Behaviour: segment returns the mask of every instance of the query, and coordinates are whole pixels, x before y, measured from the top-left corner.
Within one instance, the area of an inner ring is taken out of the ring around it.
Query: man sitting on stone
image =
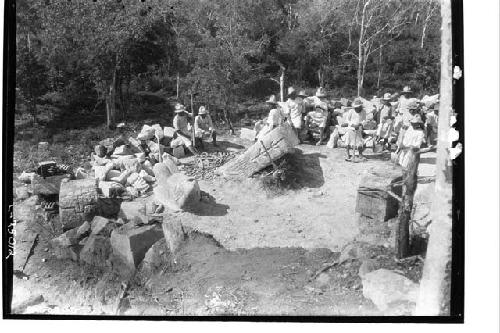
[[[198,153],[192,144],[192,134],[190,130],[189,131],[188,113],[185,108],[182,104],[177,104],[174,111],[176,115],[174,117],[173,122],[173,126],[175,130],[175,134],[173,139],[170,143],[171,148],[176,148],[180,146],[185,146],[189,150],[195,155],[199,154]]]
[[[208,112],[204,106],[200,106],[198,114],[195,118],[194,125],[195,131],[195,135],[200,144],[200,145],[203,150],[203,139],[212,138],[212,141],[215,148],[217,146],[216,141],[216,132],[213,125],[211,118]]]

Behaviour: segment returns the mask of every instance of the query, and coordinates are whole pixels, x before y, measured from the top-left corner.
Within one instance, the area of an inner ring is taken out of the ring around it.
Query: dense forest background
[[[284,85],[307,89],[311,94],[317,86],[324,86],[333,98],[380,95],[386,92],[396,92],[407,84],[420,95],[438,93],[440,44],[440,8],[437,0],[174,0],[80,0],[62,1],[40,0],[17,0],[16,5],[17,46],[16,83],[16,115],[27,115],[35,125],[44,121],[40,115],[46,112],[57,126],[81,124],[79,116],[86,116],[109,125],[154,111],[169,113],[173,101],[178,100],[189,107],[204,104],[212,111],[229,116],[248,111],[272,92],[279,96],[280,76],[284,77]]]

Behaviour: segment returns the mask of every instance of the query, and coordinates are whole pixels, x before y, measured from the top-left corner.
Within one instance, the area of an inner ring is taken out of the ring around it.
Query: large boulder
[[[130,223],[129,223],[112,231],[110,240],[114,256],[119,259],[130,269],[135,269],[143,259],[146,253],[154,243],[163,238],[163,232],[161,226],[157,224],[148,225],[137,227]]]
[[[408,302],[415,303],[418,292],[418,285],[402,275],[390,270],[384,269],[378,269],[365,274],[362,276],[363,296],[371,300],[381,311],[385,311],[393,304],[401,302]]]
[[[154,189],[155,199],[166,207],[174,211],[181,210],[192,210],[198,205],[201,199],[200,187],[197,181],[193,178],[191,178],[182,173],[175,173],[167,177],[166,166],[162,167],[163,173],[154,172],[157,180],[157,185]]]
[[[96,183],[94,179],[81,179],[62,183],[59,196],[59,214],[61,223],[63,230],[71,229],[79,226],[86,221],[92,220],[97,213],[98,207],[97,208],[98,195]]]

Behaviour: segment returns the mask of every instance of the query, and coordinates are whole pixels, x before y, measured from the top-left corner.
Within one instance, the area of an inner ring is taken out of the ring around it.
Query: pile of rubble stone
[[[105,139],[95,146],[92,156],[92,166],[101,194],[107,197],[115,197],[124,196],[135,198],[150,193],[156,180],[153,168],[155,164],[168,160],[171,164],[179,165],[178,157],[184,156],[184,147],[172,149],[168,145],[176,130],[170,127],[161,128],[158,123],[152,126],[144,125],[141,131],[136,138],[122,135],[116,139]]]

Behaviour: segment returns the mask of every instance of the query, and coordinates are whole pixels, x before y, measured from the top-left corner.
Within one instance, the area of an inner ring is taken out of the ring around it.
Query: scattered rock
[[[370,255],[369,250],[370,244],[363,242],[351,242],[345,246],[342,250],[340,255],[337,261],[339,265],[340,265],[349,260],[356,260],[368,259]]]
[[[103,235],[107,237],[108,237],[115,226],[113,222],[110,220],[106,218],[99,216],[95,216],[91,223],[91,234],[94,235]]]
[[[329,275],[326,273],[321,273],[316,279],[316,281],[320,287],[321,287],[327,286],[331,279]]]
[[[120,208],[119,212],[118,217],[126,221],[131,222],[138,225],[143,224],[148,224],[150,220],[147,215],[146,208],[146,204],[143,202],[133,201],[128,202],[122,202]]]
[[[186,235],[181,223],[177,220],[173,219],[169,219],[168,221],[162,223],[163,234],[170,253],[175,254],[178,249],[184,240]]]
[[[88,264],[93,266],[104,267],[108,265],[107,260],[111,253],[111,248],[110,241],[109,237],[97,234],[91,234],[88,238],[80,253],[80,260]]]
[[[362,279],[364,297],[369,299],[382,311],[386,311],[392,303],[404,301],[412,302],[416,302],[416,298],[418,293],[418,285],[404,276],[389,270],[383,269],[379,269],[365,274]]]
[[[117,182],[111,181],[99,181],[98,187],[103,195],[107,197],[112,197],[121,195],[125,190],[125,187],[121,184]],[[111,176],[111,173],[115,174],[116,170],[110,170],[112,171],[108,172],[108,177]]]
[[[30,194],[28,190],[27,186],[20,186],[15,188],[15,196],[17,199],[24,200],[28,198],[29,198]]]
[[[70,246],[78,244],[79,239],[78,236],[78,232],[77,228],[68,231],[55,238],[53,238],[50,242],[51,246],[55,248],[63,248],[70,247]]]
[[[129,268],[133,269],[137,267],[144,257],[146,253],[152,245],[163,237],[162,229],[158,224],[136,227],[129,223],[114,230],[111,234],[110,240],[114,255],[120,258]]]
[[[182,173],[175,173],[165,179],[164,176],[157,176],[157,185],[154,189],[155,198],[162,204],[173,210],[189,210],[195,208],[199,203],[201,199],[200,187],[195,179],[189,177]],[[161,168],[165,171],[165,166]]]
[[[143,277],[148,278],[153,274],[157,272],[161,269],[170,265],[171,265],[171,258],[169,249],[166,240],[162,238],[151,246],[151,247],[146,253],[140,265],[138,275]]]
[[[363,260],[358,272],[358,274],[362,279],[366,274],[378,269],[380,265],[378,263],[375,259],[366,259],[364,260]]]

